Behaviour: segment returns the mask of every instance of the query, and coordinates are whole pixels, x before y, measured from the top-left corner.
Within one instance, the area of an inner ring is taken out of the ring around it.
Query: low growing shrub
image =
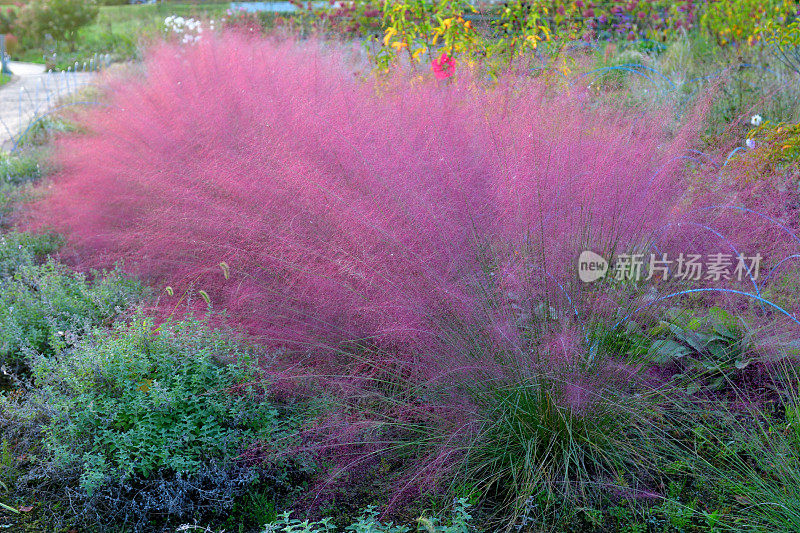
[[[4,276],[0,281],[0,364],[13,369],[23,367],[26,359],[36,354],[55,354],[72,345],[82,336],[100,325],[107,325],[142,296],[142,288],[139,282],[125,276],[120,270],[93,272],[88,276],[74,271],[50,258],[42,265],[34,262],[36,249],[32,250],[19,243],[15,250],[12,243],[10,249],[13,255],[5,260],[0,255],[0,267]],[[9,249],[7,237],[1,237],[6,243],[0,251]]]
[[[49,357],[37,356],[32,366],[36,387],[25,402],[39,406],[48,417],[42,428],[43,448],[41,464],[22,481],[22,490],[56,497],[65,486],[82,505],[81,518],[87,525],[97,520],[111,528],[125,522],[140,532],[160,520],[209,516],[232,508],[236,498],[255,486],[264,483],[273,495],[287,490],[291,476],[287,468],[254,464],[243,455],[248,447],[262,441],[271,449],[278,448],[292,418],[265,397],[257,361],[226,335],[193,318],[155,325],[152,319],[136,316],[130,324],[118,324],[112,330],[99,329],[69,349]]]
[[[22,267],[31,266],[41,259],[57,250],[62,245],[62,237],[52,233],[35,234],[19,232],[9,232],[0,235],[0,283],[6,283]]]

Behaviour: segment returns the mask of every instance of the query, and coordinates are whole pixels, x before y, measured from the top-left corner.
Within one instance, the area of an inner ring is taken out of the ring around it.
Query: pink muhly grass
[[[190,282],[203,289],[240,324],[264,338],[315,348],[362,337],[403,344],[426,343],[440,334],[431,330],[432,322],[452,315],[467,320],[475,311],[480,289],[511,273],[502,283],[517,284],[529,300],[531,287],[556,294],[547,275],[564,283],[571,281],[576,254],[583,245],[601,249],[640,241],[670,216],[680,191],[679,164],[668,161],[683,148],[669,145],[663,127],[604,109],[594,111],[583,94],[546,96],[545,87],[534,81],[506,80],[493,90],[483,90],[466,80],[450,88],[396,85],[381,97],[376,86],[357,81],[338,57],[344,51],[290,43],[258,42],[231,36],[186,48],[164,45],[152,51],[145,65],[146,77],[108,80],[110,107],[87,113],[81,120],[90,133],[62,140],[56,157],[61,169],[55,180],[56,191],[41,209],[39,221],[67,231],[86,265],[125,259],[130,268],[154,282],[185,288]],[[230,280],[224,278],[218,264],[230,265]]]
[[[489,88],[465,74],[446,84],[412,84],[400,76],[379,82],[358,81],[344,48],[314,42],[255,41],[229,34],[184,47],[164,43],[149,52],[142,75],[107,79],[108,107],[88,112],[79,119],[88,133],[63,138],[57,146],[53,194],[35,210],[36,223],[65,231],[83,266],[101,266],[118,260],[153,284],[174,286],[176,297],[162,296],[159,304],[172,310],[181,292],[193,287],[205,290],[232,322],[266,344],[291,348],[295,361],[334,370],[347,397],[404,395],[367,425],[342,417],[334,442],[353,442],[394,420],[396,432],[428,433],[429,459],[410,485],[441,478],[444,467],[464,457],[472,438],[510,432],[515,413],[499,400],[519,398],[530,404],[526,417],[551,401],[553,420],[586,420],[587,433],[597,438],[611,414],[592,423],[593,406],[603,405],[618,415],[626,411],[605,395],[629,382],[636,370],[611,354],[598,361],[589,342],[592,322],[619,323],[640,307],[648,293],[640,287],[605,285],[594,288],[576,281],[577,254],[588,248],[606,256],[661,243],[663,249],[678,250],[689,243],[712,249],[716,238],[689,228],[689,221],[714,222],[709,201],[736,203],[735,194],[699,184],[687,195],[690,167],[683,161],[695,123],[672,132],[666,110],[636,114],[600,104],[580,90],[556,91],[541,80],[507,76]],[[725,219],[731,237],[755,242],[766,235]],[[493,426],[498,409],[510,424],[505,428]],[[226,277],[219,263],[230,266]]]

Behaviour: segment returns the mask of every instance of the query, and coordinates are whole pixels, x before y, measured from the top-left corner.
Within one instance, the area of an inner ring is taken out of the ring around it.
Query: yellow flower
[[[414,60],[418,60],[421,55],[427,51],[426,47],[422,47],[413,52],[412,56]]]
[[[398,51],[406,47],[407,47],[407,43],[404,41],[396,41],[391,44],[391,45],[394,49]]]

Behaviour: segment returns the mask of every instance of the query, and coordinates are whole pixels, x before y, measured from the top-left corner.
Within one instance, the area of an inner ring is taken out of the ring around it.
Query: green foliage
[[[47,115],[29,126],[22,137],[18,138],[18,146],[23,147],[37,147],[46,145],[53,140],[56,134],[77,131],[76,126],[72,123],[60,116]]]
[[[545,17],[547,10],[532,6],[521,0],[515,0],[504,5],[500,10],[494,24],[498,37],[487,46],[487,55],[505,57],[510,61],[517,57],[534,51],[537,47],[538,42],[550,39],[551,29],[546,26]]]
[[[680,373],[673,375],[674,379],[685,384],[687,391],[693,393],[703,387],[713,390],[718,390],[729,384],[735,375],[749,366],[756,359],[750,348],[752,335],[745,323],[718,307],[709,309],[707,318],[676,316],[672,321],[664,321],[650,332],[655,339],[649,349],[648,360],[657,364],[675,363],[681,368]]]
[[[3,154],[0,154],[0,181],[4,181],[13,185],[18,185],[36,180],[41,177],[41,170],[37,159],[29,155],[17,156],[16,157]]]
[[[17,23],[18,28],[25,37],[34,42],[41,42],[47,34],[57,41],[66,41],[74,44],[79,29],[87,25],[96,19],[98,12],[98,8],[94,0],[33,0],[21,10]]]
[[[37,264],[34,258],[50,246],[52,237],[40,240],[13,235],[0,237],[0,272],[4,276],[0,281],[0,363],[16,369],[22,366],[27,357],[36,353],[52,355],[76,343],[80,337],[100,325],[107,324],[139,298],[143,289],[137,281],[127,278],[118,270],[91,273],[89,277],[73,271],[51,259],[42,264]],[[34,246],[25,246],[25,241],[31,242]]]
[[[796,72],[800,71],[800,20],[795,20],[787,25],[777,23],[771,19],[763,28],[760,33],[763,35],[763,40],[772,53],[774,57],[792,71]]]
[[[352,524],[342,529],[338,529],[332,524],[332,520],[328,518],[317,521],[301,520],[292,517],[288,511],[280,515],[275,523],[266,526],[262,533],[335,533],[339,531],[357,533],[408,533],[414,531],[430,533],[469,533],[475,529],[471,525],[472,517],[469,511],[469,505],[466,498],[457,498],[454,503],[453,515],[448,523],[443,524],[435,517],[421,517],[417,519],[417,523],[415,528],[403,525],[396,525],[391,522],[385,523],[380,520],[378,511],[370,505],[359,518]]]
[[[796,11],[796,3],[789,0],[727,0],[715,2],[708,2],[700,17],[700,24],[703,29],[722,46],[733,43],[745,43],[752,44],[758,40],[760,29],[774,21],[786,21],[787,17],[795,15]]]
[[[479,11],[472,3],[425,0],[388,0],[384,6],[384,34],[383,47],[374,59],[380,69],[388,68],[397,53],[407,54],[412,63],[432,58],[444,51],[450,56],[466,56],[470,61],[481,60],[508,62],[534,52],[541,43],[548,43],[547,53],[559,52],[565,43],[581,39],[611,41],[623,39],[633,41],[645,38],[663,40],[674,35],[677,29],[690,27],[695,14],[693,4],[679,6],[674,2],[662,0],[647,2],[628,2],[612,0],[597,2],[563,2],[559,0],[515,0],[488,7]],[[473,19],[485,22],[479,30],[473,25]],[[650,50],[657,44],[651,41],[647,45]]]
[[[724,498],[726,508],[722,512],[705,510],[703,517],[708,527],[714,531],[723,531],[728,524],[735,524],[734,530],[761,531],[800,531],[800,433],[797,429],[799,397],[797,390],[798,368],[795,362],[782,361],[773,368],[773,378],[789,384],[788,389],[783,391],[784,398],[777,412],[771,412],[762,404],[752,402],[739,412],[720,410],[714,414],[720,429],[705,432],[704,452],[692,458],[691,471],[709,481]]]
[[[624,491],[643,469],[652,468],[653,460],[650,430],[656,428],[648,419],[655,408],[647,393],[632,395],[628,389],[636,379],[627,373],[624,382],[603,364],[586,362],[579,367],[554,371],[527,378],[503,388],[496,388],[492,394],[482,399],[485,420],[466,450],[464,468],[468,479],[478,483],[483,494],[491,494],[507,503],[513,515],[524,516],[537,523],[550,520],[561,502],[568,507],[585,505],[597,496],[595,482],[599,479]],[[597,381],[594,376],[603,374],[605,378]]]
[[[748,134],[748,139],[752,139],[757,150],[755,155],[760,163],[768,165],[772,170],[790,165],[796,165],[800,160],[800,124],[795,124],[782,122],[776,123],[766,121],[751,130]]]
[[[20,268],[34,265],[36,260],[56,251],[61,246],[61,239],[58,235],[50,233],[40,234],[34,234],[15,232],[0,234],[0,284],[7,282]]]
[[[466,14],[475,12],[475,7],[467,1],[433,0],[403,0],[401,1],[387,1],[384,6],[384,26],[385,32],[383,40],[384,51],[375,58],[380,67],[387,67],[392,60],[393,56],[391,49],[398,53],[406,53],[412,63],[420,61],[424,58],[433,59],[435,47],[442,46],[442,51],[452,54],[456,52],[464,52],[472,48],[476,41],[477,35],[469,22],[463,18]]]
[[[259,395],[255,362],[233,341],[196,319],[165,323],[156,327],[152,319],[138,316],[128,325],[119,324],[111,331],[99,330],[70,350],[53,357],[38,357],[33,366],[37,392],[51,409],[51,418],[44,431],[46,446],[55,464],[65,468],[77,464],[81,470],[80,486],[89,494],[106,484],[125,481],[133,477],[146,478],[159,471],[168,471],[180,476],[190,477],[209,464],[229,465],[246,447],[257,439],[273,440],[278,436],[279,422],[278,411]],[[219,357],[230,358],[235,362],[222,364]]]
[[[10,220],[10,216],[16,203],[30,195],[30,185],[40,177],[42,171],[36,158],[29,155],[15,156],[0,154],[0,227],[8,226]]]
[[[13,33],[14,28],[17,17],[17,11],[9,7],[8,7],[4,9],[0,9],[0,34],[8,34]]]

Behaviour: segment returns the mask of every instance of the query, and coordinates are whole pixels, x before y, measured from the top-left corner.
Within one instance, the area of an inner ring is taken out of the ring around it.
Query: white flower
[[[751,116],[750,123],[755,127],[757,127],[761,125],[763,121],[763,118],[758,114]]]
[[[747,138],[745,142],[746,146],[750,149],[754,149],[756,145],[755,140],[751,138]]]

